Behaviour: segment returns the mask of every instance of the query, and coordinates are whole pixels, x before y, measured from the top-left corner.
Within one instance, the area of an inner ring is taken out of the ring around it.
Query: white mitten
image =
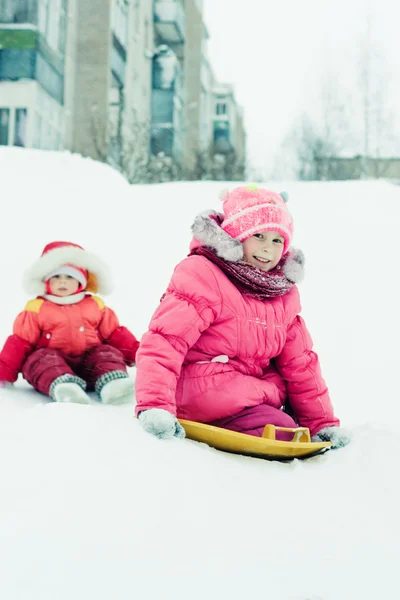
[[[312,442],[332,442],[332,449],[342,448],[347,445],[351,441],[351,437],[349,433],[344,429],[339,427],[331,426],[322,429],[312,436]]]
[[[138,418],[143,428],[149,433],[161,439],[169,439],[173,437],[181,438],[185,438],[185,431],[178,421],[176,417],[166,410],[157,408],[153,408],[140,412]]]

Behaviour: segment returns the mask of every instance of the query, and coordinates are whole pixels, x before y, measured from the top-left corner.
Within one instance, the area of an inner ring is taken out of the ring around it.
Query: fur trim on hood
[[[231,262],[235,262],[243,259],[243,248],[241,242],[232,238],[220,226],[223,219],[222,215],[214,211],[205,211],[196,216],[192,226],[192,230],[194,237],[205,245],[213,249],[220,258]]]
[[[46,293],[45,282],[47,276],[63,265],[67,264],[71,264],[84,269],[88,271],[88,283],[86,289],[89,292],[105,295],[110,293],[112,289],[110,270],[104,262],[94,254],[75,246],[66,246],[64,247],[56,248],[44,254],[29,268],[25,271],[23,282],[23,288],[28,295],[40,296]]]
[[[288,280],[296,284],[300,283],[304,278],[304,269],[305,257],[302,251],[298,249],[291,248],[288,253],[284,264],[282,270]]]

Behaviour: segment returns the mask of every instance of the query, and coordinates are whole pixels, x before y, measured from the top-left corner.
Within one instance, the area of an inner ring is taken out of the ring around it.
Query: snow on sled
[[[205,443],[212,447],[226,452],[273,460],[291,460],[297,458],[306,458],[329,450],[332,444],[328,442],[311,442],[309,428],[286,428],[269,425],[265,426],[262,437],[253,436],[193,421],[178,419],[184,428],[188,439]],[[276,440],[276,431],[293,432],[292,441],[282,441]]]

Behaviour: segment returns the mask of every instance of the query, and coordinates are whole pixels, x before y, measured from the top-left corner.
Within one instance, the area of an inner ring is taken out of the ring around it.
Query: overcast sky
[[[395,0],[258,0],[204,0],[204,18],[210,34],[209,54],[214,71],[219,80],[234,83],[238,103],[244,107],[246,128],[248,136],[248,157],[254,166],[265,169],[272,160],[282,139],[296,115],[305,108],[316,113],[322,75],[327,73],[333,85],[348,91],[351,99],[360,42],[366,30],[367,14],[371,15],[371,34],[379,53],[387,59],[384,68],[390,84],[390,99],[395,111],[400,104],[400,3]]]

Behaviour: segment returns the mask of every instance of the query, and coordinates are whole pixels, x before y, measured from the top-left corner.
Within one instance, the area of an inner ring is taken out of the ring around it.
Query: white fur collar
[[[79,302],[85,298],[86,294],[84,291],[77,294],[61,297],[49,294],[44,294],[43,297],[47,300],[53,303],[60,305],[68,305],[75,304]]]

